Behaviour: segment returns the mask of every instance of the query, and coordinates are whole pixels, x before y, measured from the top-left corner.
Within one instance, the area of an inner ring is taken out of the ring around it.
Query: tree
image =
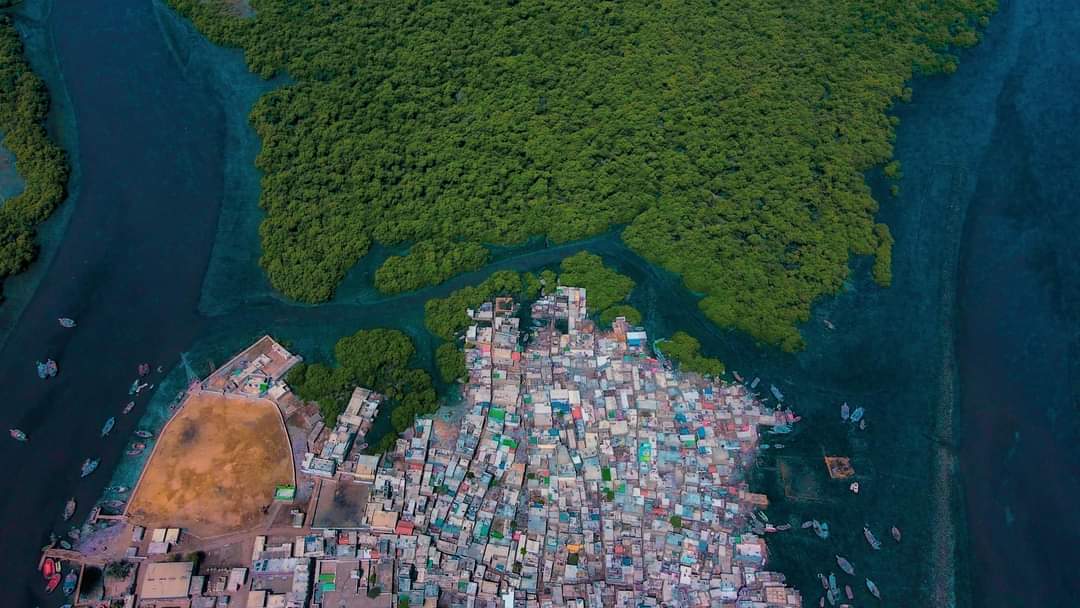
[[[914,75],[953,72],[958,64],[952,49],[972,45],[997,0],[886,1],[822,0],[782,3],[769,0],[685,0],[677,3],[545,1],[543,11],[526,2],[368,0],[364,2],[261,0],[252,17],[237,17],[223,1],[169,0],[216,42],[241,47],[251,70],[265,77],[288,73],[291,82],[262,96],[249,118],[261,140],[262,265],[274,287],[308,303],[329,299],[347,271],[374,244],[413,243],[411,254],[386,265],[380,282],[392,289],[413,288],[474,266],[483,244],[512,245],[540,235],[557,244],[623,226],[622,239],[646,259],[680,276],[690,290],[704,294],[699,307],[710,319],[791,351],[803,345],[796,325],[808,319],[813,300],[842,288],[852,255],[887,255],[887,247],[874,235],[877,207],[863,173],[892,160],[895,123],[888,115]]]
[[[465,376],[467,373],[464,354],[460,348],[454,343],[445,342],[436,349],[435,358],[437,368],[443,381],[448,383],[453,382]]]
[[[660,349],[664,355],[677,362],[682,370],[700,373],[704,375],[719,376],[724,372],[724,364],[717,359],[705,357],[700,354],[700,342],[685,332],[678,331],[670,339],[663,341],[660,345]]]

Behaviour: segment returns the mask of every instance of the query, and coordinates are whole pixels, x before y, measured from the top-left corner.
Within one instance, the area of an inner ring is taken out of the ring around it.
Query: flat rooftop
[[[360,528],[370,492],[371,485],[362,484],[343,480],[336,482],[324,482],[321,488],[316,507],[315,513],[311,524],[313,528],[322,529],[353,529]]]
[[[271,504],[275,487],[280,484],[295,484],[290,446],[276,405],[267,400],[227,396],[202,391],[191,394],[173,419],[167,424],[135,491],[127,512],[134,523],[148,527],[179,527],[202,539],[247,529],[265,518],[264,508]]]

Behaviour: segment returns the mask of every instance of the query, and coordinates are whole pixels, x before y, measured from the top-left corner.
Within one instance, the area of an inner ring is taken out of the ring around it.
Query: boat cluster
[[[45,589],[46,593],[51,593],[62,586],[62,591],[65,596],[71,596],[74,592],[78,577],[77,569],[73,567],[68,570],[66,576],[63,572],[63,563],[57,559],[46,557],[40,566],[40,570],[46,582]]]
[[[842,591],[835,573],[830,572],[827,576],[821,573],[816,574],[826,594],[820,598],[819,606],[823,607],[827,604],[834,606],[845,596],[850,601],[854,599],[854,592],[850,584],[844,584]],[[863,407],[851,408],[847,403],[843,403],[840,408],[841,421],[863,431],[867,428],[866,412]],[[771,525],[765,512],[757,512],[757,519],[751,520],[753,530],[758,533],[780,532],[791,528],[789,524]],[[813,519],[805,521],[801,524],[801,529],[811,529],[818,538],[826,541],[830,535],[830,528],[827,522]],[[863,537],[874,551],[882,550],[882,545],[868,523],[863,526]],[[841,555],[835,555],[837,565],[844,574],[855,577],[855,567],[848,559]],[[769,385],[769,391],[777,403],[776,409],[783,408],[785,396],[777,386]],[[864,583],[868,591],[877,599],[881,600],[881,591],[872,579],[864,577]],[[794,428],[790,425],[779,425],[769,432],[773,434],[782,435],[791,433]],[[901,543],[902,533],[898,527],[892,526],[889,532],[896,543]],[[857,495],[861,487],[858,481],[853,481],[848,488]],[[762,444],[761,448],[784,448],[783,444]],[[758,386],[760,379],[755,377],[749,385],[751,391]],[[744,380],[739,373],[734,372],[735,379],[743,384]],[[830,323],[826,322],[829,329],[833,328]],[[849,604],[840,604],[843,608]]]

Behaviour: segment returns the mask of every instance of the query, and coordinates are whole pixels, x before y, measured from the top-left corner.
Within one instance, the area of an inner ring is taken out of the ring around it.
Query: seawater
[[[24,190],[25,184],[15,167],[16,160],[14,154],[8,149],[2,145],[3,139],[3,133],[0,133],[0,206],[7,200],[19,194]]]
[[[415,364],[430,368],[434,340],[423,327],[423,303],[502,269],[539,271],[582,249],[593,251],[639,283],[631,297],[655,337],[686,329],[732,369],[781,388],[789,405],[806,418],[792,435],[767,439],[787,447],[763,452],[750,483],[771,497],[770,519],[795,523],[795,530],[770,537],[770,567],[784,571],[814,605],[820,589],[815,573],[837,572],[835,553],[855,563],[857,604],[869,601],[862,577],[875,579],[889,605],[1066,606],[1064,570],[1075,531],[1063,506],[1076,497],[1075,350],[1077,322],[1068,305],[1077,285],[1067,234],[1080,222],[1068,204],[1077,181],[1063,124],[1074,124],[1075,65],[1068,35],[1077,13],[1065,0],[1004,2],[980,46],[965,54],[957,75],[918,80],[914,103],[895,108],[902,121],[895,150],[904,166],[901,196],[892,199],[872,173],[882,217],[896,236],[893,287],[880,290],[869,278],[870,260],[854,258],[851,278],[840,293],[819,302],[804,329],[807,350],[787,355],[706,321],[677,277],[644,261],[621,244],[616,230],[582,242],[553,246],[541,240],[498,251],[493,264],[430,289],[386,298],[370,288],[379,261],[402,248],[378,248],[351,272],[332,303],[298,306],[272,291],[258,265],[258,172],[252,164],[260,146],[245,117],[259,95],[288,81],[263,82],[245,71],[240,52],[212,46],[157,0],[119,0],[101,5],[33,3],[20,22],[36,65],[55,65],[50,87],[62,84],[65,96],[52,122],[75,127],[67,140],[80,164],[67,214],[45,226],[64,237],[48,243],[49,254],[0,355],[0,375],[10,404],[0,416],[31,434],[29,445],[0,444],[0,458],[13,465],[8,481],[17,491],[0,496],[0,566],[11,583],[0,588],[0,605],[51,605],[41,592],[35,554],[51,528],[63,532],[58,516],[69,494],[89,506],[109,483],[131,484],[142,463],[122,455],[134,428],[160,429],[173,399],[192,373],[203,374],[267,331],[312,360],[329,360],[335,340],[364,327],[397,327],[410,335],[419,346]],[[97,435],[102,421],[122,408],[136,364],[145,360],[169,370],[104,442]],[[850,455],[863,487],[857,496],[825,474],[823,455]],[[839,405],[865,406],[869,428],[858,432],[840,422]],[[33,359],[46,356],[59,360],[61,375],[43,384],[33,374]],[[830,522],[832,538],[822,542],[797,524],[810,517]],[[77,466],[87,456],[102,457],[101,472],[80,481]],[[874,553],[861,537],[868,523],[886,546]],[[61,313],[80,319],[76,332],[62,331],[54,321]],[[1015,570],[1014,552],[1030,560],[1015,578],[1000,569]],[[1047,456],[1058,462],[1033,477],[1030,468]],[[904,541],[896,546],[887,533],[892,524],[904,529]],[[1003,378],[1024,389],[1004,399]],[[1013,371],[985,355],[1000,352]],[[1039,585],[1038,604],[1022,592]],[[1067,532],[1051,540],[1050,523]]]

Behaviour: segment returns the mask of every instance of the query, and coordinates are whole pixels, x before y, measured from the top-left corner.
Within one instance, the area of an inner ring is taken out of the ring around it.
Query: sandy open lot
[[[149,527],[180,527],[201,539],[249,528],[265,518],[262,509],[271,504],[275,485],[294,483],[288,441],[275,405],[269,401],[222,396],[204,392],[191,397],[166,428],[133,497],[128,513],[135,523]]]

